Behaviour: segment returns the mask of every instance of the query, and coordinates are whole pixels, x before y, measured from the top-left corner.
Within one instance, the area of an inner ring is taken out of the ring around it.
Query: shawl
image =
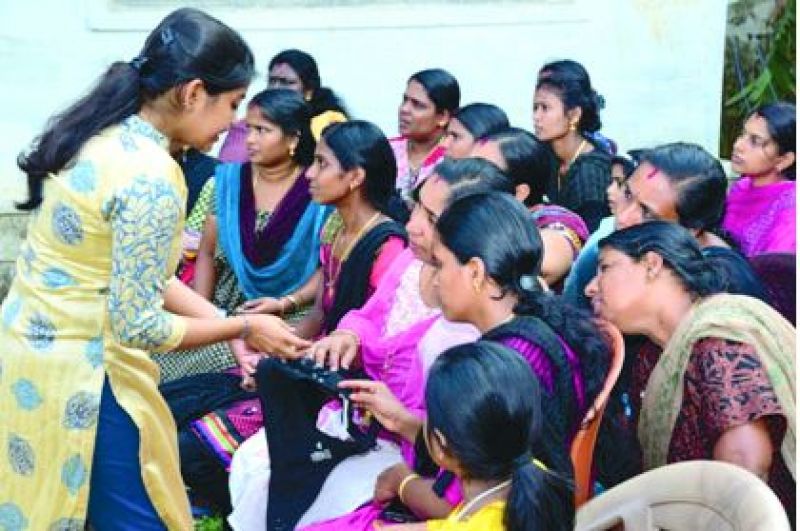
[[[666,464],[671,436],[683,400],[684,376],[695,341],[711,337],[744,343],[754,347],[786,415],[787,427],[781,447],[781,454],[791,474],[795,477],[796,422],[795,387],[795,371],[796,331],[783,317],[765,303],[750,297],[738,295],[718,294],[699,301],[680,323],[667,344],[647,383],[643,400],[638,432],[642,447],[645,470]]]
[[[319,250],[321,229],[332,208],[307,201],[289,239],[285,242],[272,261],[262,266],[253,263],[245,255],[246,243],[240,226],[241,190],[241,164],[222,164],[217,169],[215,180],[219,244],[229,265],[235,274],[239,287],[248,299],[264,296],[280,297],[295,291],[306,282],[319,266]],[[270,218],[288,216],[295,219],[279,205]],[[291,201],[300,209],[302,202]],[[251,231],[254,224],[244,229]],[[301,175],[298,180],[306,181]],[[273,223],[271,218],[267,228]]]
[[[727,198],[723,226],[733,237],[739,245],[743,254],[748,257],[768,253],[796,253],[796,183],[792,181],[783,181],[764,186],[755,187],[749,177],[744,177],[731,187]]]

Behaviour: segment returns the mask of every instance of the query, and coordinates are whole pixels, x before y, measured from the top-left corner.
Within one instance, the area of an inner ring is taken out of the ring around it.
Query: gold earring
[[[479,294],[481,290],[480,288],[480,284],[478,281],[474,281],[476,282],[473,282],[473,289],[476,294]]]
[[[290,157],[294,157],[295,153],[295,145],[294,147],[293,145],[289,147],[289,153]]]
[[[573,132],[577,130],[577,123],[575,122],[571,122],[569,127],[570,131],[574,131]]]

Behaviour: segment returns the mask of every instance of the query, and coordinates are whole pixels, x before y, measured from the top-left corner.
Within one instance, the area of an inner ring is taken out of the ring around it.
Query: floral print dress
[[[107,378],[120,406],[128,413],[140,432],[140,464],[145,487],[161,519],[169,529],[191,529],[192,523],[178,465],[175,422],[157,389],[158,369],[147,352],[172,350],[181,342],[186,326],[184,320],[163,310],[163,291],[177,263],[187,194],[181,170],[167,152],[167,139],[140,118],[132,116],[89,140],[69,166],[45,181],[44,201],[31,217],[28,235],[16,264],[16,276],[0,314],[0,453],[0,528],[14,531],[24,529],[84,529],[101,391]]]

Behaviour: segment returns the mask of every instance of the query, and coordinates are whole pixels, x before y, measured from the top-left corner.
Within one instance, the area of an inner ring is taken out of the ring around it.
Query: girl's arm
[[[211,300],[216,280],[216,272],[214,266],[214,255],[217,243],[217,219],[215,214],[207,214],[202,237],[199,245],[195,269],[194,287],[195,291],[207,300]]]

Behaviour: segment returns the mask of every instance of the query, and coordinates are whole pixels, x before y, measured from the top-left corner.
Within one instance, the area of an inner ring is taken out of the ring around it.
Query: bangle
[[[285,302],[283,297],[282,297],[278,299],[279,304],[280,302],[279,316],[283,317],[285,315],[286,311]]]
[[[298,300],[294,295],[290,294],[285,296],[285,298],[289,301],[292,306],[292,310],[293,312],[299,309],[300,305]]]
[[[404,490],[407,486],[412,480],[420,478],[420,475],[416,473],[411,473],[404,477],[404,478],[401,482],[398,488],[397,494],[403,504],[407,506],[407,503],[403,496]]]
[[[243,324],[242,330],[238,338],[244,340],[250,335],[251,330],[249,321],[246,315],[239,316],[242,318]]]

